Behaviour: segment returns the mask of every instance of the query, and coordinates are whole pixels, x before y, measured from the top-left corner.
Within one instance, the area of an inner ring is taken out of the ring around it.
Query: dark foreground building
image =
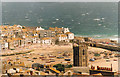
[[[74,41],[73,48],[73,65],[74,67],[73,68],[74,72],[79,72],[80,74],[85,73],[89,73],[88,60],[88,54],[87,50],[88,48],[87,44],[84,44],[86,43],[79,40],[78,39],[75,43]]]
[[[85,67],[89,66],[88,65],[88,51],[87,53],[88,46],[84,43],[79,41],[76,43],[74,43],[73,48],[73,59],[74,63],[73,61],[74,65],[74,66]]]

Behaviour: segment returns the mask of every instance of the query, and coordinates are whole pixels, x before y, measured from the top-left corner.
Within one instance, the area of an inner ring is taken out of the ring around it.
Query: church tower
[[[77,43],[74,43],[73,48],[73,65],[79,67],[88,67],[88,52],[87,51],[88,47],[85,43],[78,40]]]

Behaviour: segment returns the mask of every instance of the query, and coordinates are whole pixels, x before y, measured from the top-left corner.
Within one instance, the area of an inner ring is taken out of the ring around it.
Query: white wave
[[[103,20],[106,18],[101,18]]]
[[[96,18],[98,19],[94,19],[92,20],[99,21],[100,21],[100,19]]]
[[[60,19],[55,19],[58,21]]]
[[[102,26],[105,27],[107,26]]]
[[[117,35],[112,35],[117,37],[119,36]]]
[[[118,42],[116,43],[120,43],[120,38],[110,38],[110,40],[113,40]]]
[[[103,24],[98,24],[100,26]]]
[[[85,16],[85,14],[82,14],[82,16]]]
[[[55,23],[57,22],[53,22],[51,23]]]
[[[75,20],[70,20],[73,21]]]
[[[85,13],[88,15],[89,15],[89,13]]]
[[[79,22],[78,24],[80,24]]]

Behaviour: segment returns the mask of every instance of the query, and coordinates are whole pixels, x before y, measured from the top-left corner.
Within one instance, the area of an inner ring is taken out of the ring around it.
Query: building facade
[[[73,64],[74,66],[83,67],[88,67],[88,51],[87,53],[88,46],[83,42],[77,41],[77,43],[74,43],[73,48]]]

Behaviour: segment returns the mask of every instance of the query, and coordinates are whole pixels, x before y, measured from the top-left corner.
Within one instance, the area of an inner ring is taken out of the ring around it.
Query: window
[[[83,48],[83,55],[85,55],[85,52]]]

